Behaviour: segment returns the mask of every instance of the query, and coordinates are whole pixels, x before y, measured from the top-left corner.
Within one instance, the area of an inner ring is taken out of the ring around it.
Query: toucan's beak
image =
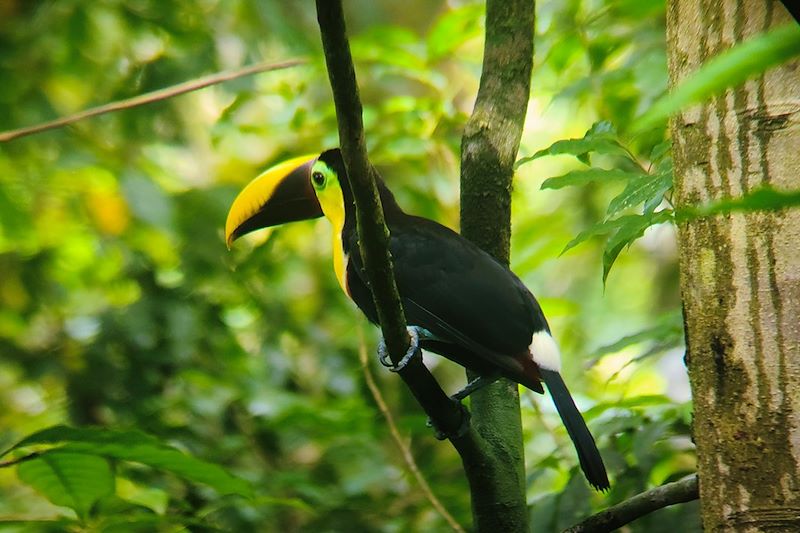
[[[241,191],[232,204],[227,217],[225,229],[226,243],[229,249],[233,242],[241,236],[258,229],[296,221],[316,218],[323,215],[310,179],[311,168],[317,157],[308,155],[288,160],[269,169],[254,179]]]

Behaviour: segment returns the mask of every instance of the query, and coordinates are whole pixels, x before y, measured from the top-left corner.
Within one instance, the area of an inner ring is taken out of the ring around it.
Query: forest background
[[[409,472],[365,379],[361,352],[432,491],[461,525],[470,523],[469,495],[457,454],[434,439],[422,413],[396,376],[384,372],[373,356],[377,335],[340,291],[332,272],[328,222],[308,222],[261,233],[227,252],[222,234],[226,211],[237,191],[263,168],[282,159],[337,145],[337,127],[313,7],[300,2],[237,0],[188,0],[165,6],[156,0],[36,2],[5,0],[0,7],[0,130],[13,129],[246,64],[305,58],[306,64],[250,77],[0,145],[0,450],[28,435],[55,424],[137,429],[250,482],[254,497],[223,494],[249,492],[236,484],[204,483],[135,462],[117,461],[90,501],[57,507],[27,474],[0,468],[0,518],[42,520],[42,528],[88,523],[111,528],[125,524],[202,524],[232,530],[428,530],[449,527]],[[615,244],[615,228],[591,232],[603,221],[670,202],[669,180],[648,198],[652,206],[616,201],[627,189],[624,179],[573,187],[546,179],[589,167],[630,171],[634,164],[651,176],[672,176],[664,127],[632,134],[630,125],[667,88],[663,2],[538,1],[533,82],[519,157],[531,156],[559,140],[596,135],[614,138],[628,152],[621,162],[615,148],[579,158],[567,155],[542,156],[519,165],[514,186],[511,266],[540,300],[565,355],[565,377],[583,410],[614,479],[609,494],[593,494],[583,479],[568,438],[548,398],[522,394],[528,498],[532,522],[545,531],[564,528],[599,509],[695,471],[673,225],[654,225],[628,249]],[[406,210],[457,228],[459,146],[477,90],[483,40],[482,2],[368,1],[345,3],[362,96],[371,158]],[[668,531],[698,520],[696,502],[662,510],[633,524],[633,531]],[[432,355],[425,359],[449,391],[464,383],[462,370]],[[576,236],[589,230],[578,245],[559,255]],[[107,466],[86,465],[104,479]]]

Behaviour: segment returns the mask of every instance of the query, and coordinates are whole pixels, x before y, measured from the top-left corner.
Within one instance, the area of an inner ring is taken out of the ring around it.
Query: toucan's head
[[[331,149],[318,156],[303,156],[294,158],[279,164],[262,173],[247,185],[235,199],[228,213],[225,229],[226,242],[229,247],[238,238],[255,230],[295,221],[311,219],[324,215],[340,228],[344,222],[344,199],[341,182],[346,183],[346,174],[339,149]]]

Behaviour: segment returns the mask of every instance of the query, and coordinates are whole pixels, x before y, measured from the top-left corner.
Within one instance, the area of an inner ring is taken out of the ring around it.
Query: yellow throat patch
[[[346,271],[349,258],[343,248],[342,233],[345,221],[345,214],[343,193],[338,176],[335,171],[322,161],[317,161],[312,165],[311,180],[319,202],[325,217],[332,223],[332,241],[334,268],[337,279],[343,291],[349,296],[346,275]]]

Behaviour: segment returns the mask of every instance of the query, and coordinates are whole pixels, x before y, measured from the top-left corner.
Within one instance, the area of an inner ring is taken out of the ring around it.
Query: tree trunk
[[[711,217],[680,224],[678,233],[688,364],[694,399],[694,438],[697,446],[702,518],[705,531],[800,531],[800,209],[777,212],[762,212]],[[705,105],[693,108],[676,117],[671,124],[675,159],[675,203],[678,208],[743,194],[766,183],[778,189],[800,189],[800,64],[796,61],[778,67]],[[793,20],[778,1],[748,0],[671,0],[667,15],[667,36],[671,84],[678,84],[708,58],[751,36]]]
[[[533,54],[534,0],[488,0],[486,10],[486,34],[481,82],[474,110],[466,126],[462,141],[461,168],[461,234],[505,264],[509,263],[510,245],[510,214],[513,168],[520,142],[529,96]],[[528,532],[523,443],[518,388],[516,383],[503,379],[471,395],[472,422],[486,442],[487,467],[492,477],[487,484],[476,478],[470,478],[470,483],[481,482],[483,487],[472,487],[474,524],[477,531]]]

